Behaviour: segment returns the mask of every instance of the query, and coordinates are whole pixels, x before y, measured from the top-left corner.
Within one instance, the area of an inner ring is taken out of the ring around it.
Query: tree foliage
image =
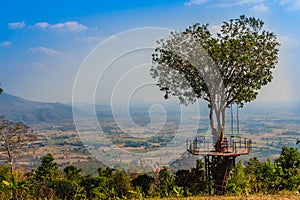
[[[180,102],[186,105],[193,103],[198,99],[203,99],[207,101],[210,108],[210,119],[213,137],[215,144],[222,139],[225,126],[225,112],[226,108],[235,103],[242,107],[244,103],[252,101],[257,97],[258,91],[263,86],[269,83],[272,79],[272,70],[278,62],[278,58],[279,44],[274,33],[263,30],[264,21],[251,17],[242,16],[237,19],[232,19],[227,22],[223,22],[220,31],[214,36],[210,33],[208,24],[202,25],[198,23],[189,27],[184,31],[171,33],[170,37],[165,40],[160,40],[153,56],[153,65],[151,69],[151,74],[153,78],[157,79],[157,84],[161,91],[165,92],[165,98],[169,98],[169,96],[177,96]]]
[[[247,178],[245,174],[245,171],[242,165],[242,163],[241,161],[237,163],[235,168],[232,173],[231,178],[230,176],[229,182],[227,186],[227,190],[229,193],[238,194],[246,194],[246,196],[249,192],[249,178],[247,181]]]
[[[297,148],[287,147],[282,147],[282,151],[279,158],[277,159],[276,160],[276,161],[280,167],[281,166],[284,169],[296,168],[300,168],[300,154]]]
[[[283,172],[281,166],[277,165],[278,164],[274,162],[273,163],[269,157],[266,162],[261,164],[258,170],[258,179],[261,184],[261,190],[265,192],[268,192],[273,193],[279,191],[281,188],[282,178]]]
[[[10,171],[8,166],[0,166],[0,199],[79,199],[83,200],[88,199],[98,200],[121,199],[143,199],[149,197],[175,197],[205,195],[209,194],[203,162],[197,160],[196,167],[189,170],[179,170],[175,172],[170,171],[166,166],[159,171],[145,174],[128,174],[125,172],[110,168],[103,169],[99,167],[97,175],[85,174],[81,174],[81,170],[71,165],[60,170],[52,155],[48,154],[40,158],[41,162],[39,166],[21,178],[11,179]],[[261,162],[256,158],[251,158],[245,162],[243,167],[241,162],[237,163],[235,170],[231,172],[231,177],[227,186],[227,191],[231,193],[243,195],[244,198],[249,193],[277,193],[284,190],[295,191],[300,187],[300,176],[298,164],[300,161],[298,149],[293,148],[283,147],[280,156],[274,161],[269,159],[265,162]]]
[[[249,192],[252,193],[258,193],[259,191],[259,178],[258,180],[259,175],[259,171],[258,171],[262,163],[258,161],[259,160],[255,157],[250,159],[244,163],[245,165],[244,171],[246,175],[249,182]]]
[[[278,164],[277,165],[281,167],[283,171],[283,186],[281,186],[290,190],[297,190],[300,185],[300,154],[297,148],[287,147],[283,147],[279,158],[274,161]]]
[[[40,181],[47,180],[56,179],[58,175],[58,165],[55,161],[54,163],[54,158],[52,154],[48,153],[48,154],[42,157],[41,160],[41,165],[37,168],[36,173],[36,179]]]
[[[164,167],[164,168],[160,170],[159,175],[158,183],[159,187],[158,188],[160,196],[161,197],[166,197],[171,196],[172,191],[173,193],[173,188],[175,184],[175,178],[173,174],[171,173],[167,167]]]
[[[135,187],[141,187],[142,193],[143,191],[144,196],[149,196],[149,192],[151,185],[154,181],[154,178],[146,174],[143,174],[138,176],[132,180],[132,185]]]

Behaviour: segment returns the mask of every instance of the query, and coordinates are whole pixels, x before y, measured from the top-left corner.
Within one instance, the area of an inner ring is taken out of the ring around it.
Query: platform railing
[[[188,151],[194,154],[205,154],[211,152],[217,152],[227,154],[246,154],[250,153],[251,149],[251,139],[239,137],[240,136],[233,136],[225,137],[219,151],[216,151],[214,145],[211,140],[204,136],[199,136],[201,137],[196,137],[187,139],[187,143],[186,143]]]

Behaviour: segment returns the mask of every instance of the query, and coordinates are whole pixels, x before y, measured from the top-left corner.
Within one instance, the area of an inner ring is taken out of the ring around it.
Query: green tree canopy
[[[186,105],[193,103],[198,99],[203,99],[207,101],[210,108],[210,123],[212,130],[213,141],[216,145],[221,143],[224,137],[225,119],[225,111],[231,104],[238,104],[241,108],[244,103],[252,101],[257,97],[258,91],[263,86],[269,83],[272,79],[272,70],[278,62],[278,58],[279,44],[274,33],[263,30],[264,21],[251,17],[242,16],[237,19],[232,19],[227,22],[223,22],[220,30],[215,36],[210,33],[208,24],[202,25],[198,23],[189,27],[184,31],[171,33],[170,37],[165,40],[158,41],[159,46],[153,55],[153,65],[151,69],[151,74],[153,78],[157,79],[157,84],[161,91],[165,92],[165,98],[172,96],[178,97],[180,102]]]
[[[300,184],[300,154],[297,148],[289,147],[282,147],[282,151],[279,158],[274,161],[278,164],[277,165],[281,167],[283,171],[283,186],[284,188],[288,188],[290,190],[297,190]]]
[[[151,185],[154,181],[154,178],[146,174],[143,174],[136,177],[136,178],[132,180],[132,184],[135,188],[137,186],[141,187],[142,190],[145,196],[148,196],[149,194],[149,190]]]
[[[67,180],[75,180],[73,181],[79,180],[81,176],[80,177],[80,173],[82,169],[76,169],[78,168],[72,165],[68,165],[70,166],[66,166],[63,171],[65,175]]]
[[[48,154],[42,157],[41,158],[41,165],[37,168],[36,175],[37,180],[41,181],[46,180],[56,179],[59,173],[58,169],[58,165],[55,161],[54,163],[54,158],[52,154],[48,153]]]

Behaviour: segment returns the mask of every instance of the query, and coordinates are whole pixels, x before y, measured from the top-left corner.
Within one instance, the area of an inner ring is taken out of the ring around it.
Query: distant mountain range
[[[73,122],[72,106],[60,103],[47,103],[27,100],[7,93],[2,93],[0,96],[0,116],[4,116],[8,119],[14,121],[21,121],[29,125],[37,123],[45,122],[50,123]],[[282,104],[280,105],[276,104],[272,105],[260,104],[253,104],[251,105],[246,105],[245,109],[241,109],[241,114],[246,113],[257,113],[262,114],[265,112],[270,113],[278,110],[281,111],[288,111],[300,115],[300,104]],[[112,112],[110,106],[104,105],[96,105],[96,109],[97,115],[99,119],[110,117],[112,117]],[[143,113],[148,116],[148,110],[151,106],[140,106],[134,105],[130,111],[131,113],[135,115]],[[89,111],[85,111],[84,107],[78,107],[77,109],[81,115],[88,116]],[[205,109],[207,109],[207,105],[203,103],[201,110],[202,116],[207,116]],[[176,108],[170,107],[169,112],[178,110]]]
[[[8,94],[9,93],[2,93],[0,96],[0,116],[4,116],[8,119],[14,121],[21,121],[28,125],[36,123],[45,122],[53,123],[73,120],[72,107],[61,103],[48,103],[32,101]]]

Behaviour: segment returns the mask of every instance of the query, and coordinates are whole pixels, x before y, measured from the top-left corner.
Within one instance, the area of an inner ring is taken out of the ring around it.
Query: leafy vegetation
[[[207,196],[209,184],[206,182],[204,164],[201,160],[197,160],[196,167],[189,170],[179,170],[173,174],[167,167],[162,168],[159,172],[155,172],[140,174],[129,174],[123,171],[110,168],[98,168],[98,175],[82,174],[81,170],[72,165],[67,166],[61,170],[50,153],[40,158],[40,165],[36,168],[27,173],[15,171],[11,177],[9,166],[4,165],[0,166],[0,199],[102,199],[132,199],[178,197]],[[277,159],[273,161],[269,159],[265,162],[261,162],[256,158],[251,158],[243,164],[241,161],[237,163],[235,168],[232,172],[227,188],[227,194],[247,196],[251,194],[279,194],[287,191],[294,192],[299,190],[300,184],[300,154],[297,148],[283,147],[280,155]]]

